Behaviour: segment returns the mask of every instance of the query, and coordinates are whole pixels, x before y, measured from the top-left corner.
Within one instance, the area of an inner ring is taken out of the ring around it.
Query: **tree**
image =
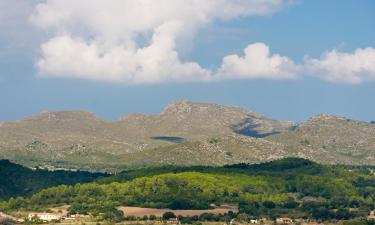
[[[313,209],[312,213],[312,217],[319,220],[327,220],[331,218],[331,216],[332,216],[330,211],[326,208],[320,207],[322,208],[314,209]]]
[[[115,207],[114,209],[104,212],[103,219],[106,220],[110,221],[111,222],[120,222],[124,220],[124,213],[122,211],[118,210]]]
[[[244,201],[241,201],[239,204],[239,210],[241,213],[245,213],[254,217],[258,217],[260,213],[259,210],[259,204],[257,202],[253,201],[248,202]]]
[[[164,220],[168,220],[172,218],[176,218],[176,215],[172,212],[165,212],[162,217],[163,217]]]
[[[289,209],[293,209],[297,207],[299,205],[298,202],[295,201],[291,199],[289,199],[285,204],[284,202],[284,207]]]
[[[192,224],[193,222],[191,218],[189,217],[185,217],[181,218],[180,222],[183,224]]]
[[[272,209],[276,207],[276,204],[274,202],[270,201],[264,201],[263,204],[263,206],[269,209]]]
[[[172,209],[191,209],[193,205],[191,201],[189,199],[183,198],[179,198],[174,200],[170,203],[169,208]]]
[[[335,214],[336,219],[342,220],[346,220],[351,218],[352,216],[348,209],[338,209],[336,213]]]

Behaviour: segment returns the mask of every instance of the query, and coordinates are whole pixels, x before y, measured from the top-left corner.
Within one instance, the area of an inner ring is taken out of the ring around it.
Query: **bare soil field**
[[[175,215],[188,216],[200,215],[204,213],[220,214],[224,214],[230,212],[228,211],[238,212],[238,207],[232,206],[221,206],[214,209],[204,210],[180,210],[162,209],[150,208],[132,207],[128,207],[124,206],[126,207],[120,207],[119,210],[123,211],[125,216],[129,216],[142,217],[146,215],[148,216],[150,215],[154,215],[157,217],[162,217],[162,215],[166,212],[173,212]]]

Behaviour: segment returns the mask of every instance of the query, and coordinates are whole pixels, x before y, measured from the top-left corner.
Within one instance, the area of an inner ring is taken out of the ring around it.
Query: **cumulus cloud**
[[[270,51],[268,46],[263,43],[256,43],[248,46],[244,51],[244,58],[237,55],[230,55],[225,57],[221,67],[216,75],[218,79],[292,79],[297,78],[297,65],[289,58],[278,55],[279,54],[270,55]]]
[[[32,23],[41,29],[47,30],[53,34],[50,39],[41,45],[41,55],[36,65],[41,77],[68,77],[72,78],[132,84],[195,81],[213,81],[229,79],[295,79],[310,74],[326,80],[335,82],[358,83],[369,80],[374,80],[375,74],[374,49],[370,48],[356,50],[353,54],[334,51],[324,53],[319,60],[306,56],[304,64],[299,65],[287,57],[272,53],[267,45],[263,43],[254,43],[245,48],[243,56],[235,55],[225,56],[220,67],[214,70],[203,68],[196,62],[182,61],[180,57],[181,49],[190,44],[199,30],[219,20],[224,21],[244,17],[269,15],[287,6],[293,0],[136,0],[41,0],[35,7],[30,19]]]
[[[204,81],[213,80],[215,73],[203,68],[196,62],[182,62],[179,56],[179,50],[183,45],[192,40],[198,30],[217,20],[228,20],[240,17],[251,16],[268,15],[283,8],[289,1],[283,0],[144,0],[138,1],[128,0],[48,0],[37,5],[30,19],[38,27],[55,31],[56,35],[41,46],[41,57],[36,64],[41,76],[46,77],[68,77],[115,82],[134,83],[154,83],[170,81]]]
[[[203,80],[208,78],[209,72],[201,68],[197,63],[191,62],[181,63],[178,57],[178,53],[174,50],[176,44],[172,34],[181,28],[179,23],[170,22],[162,25],[156,28],[150,45],[143,48],[130,48],[122,45],[112,46],[107,48],[97,41],[87,43],[83,40],[79,39],[74,39],[68,35],[60,36],[53,39],[46,43],[42,46],[43,58],[38,61],[37,66],[43,72],[42,76],[68,77],[104,81],[132,83],[157,83],[165,81],[182,81]]]
[[[360,48],[355,50],[354,53],[347,53],[339,52],[336,50],[329,51],[323,54],[320,59],[315,59],[308,57],[305,58],[305,63],[304,67],[306,72],[332,82],[355,84],[361,83],[367,81],[371,81],[375,80],[375,49],[370,47],[363,49]]]

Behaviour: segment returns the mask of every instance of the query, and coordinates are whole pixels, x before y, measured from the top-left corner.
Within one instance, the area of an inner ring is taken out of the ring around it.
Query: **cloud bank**
[[[145,0],[46,0],[37,5],[30,19],[37,26],[52,32],[56,35],[41,45],[41,56],[36,65],[41,77],[64,77],[131,84],[196,81],[210,81],[234,79],[296,79],[308,74],[333,82],[358,83],[375,79],[374,57],[375,50],[371,48],[363,49],[358,49],[353,53],[342,53],[334,51],[324,53],[319,60],[306,56],[304,64],[298,65],[289,58],[272,53],[267,45],[263,43],[254,43],[245,48],[243,55],[230,55],[223,58],[222,65],[215,70],[203,68],[196,62],[185,62],[181,60],[179,54],[185,46],[192,42],[196,34],[202,29],[217,21],[225,21],[243,17],[270,15],[286,7],[292,0]]]

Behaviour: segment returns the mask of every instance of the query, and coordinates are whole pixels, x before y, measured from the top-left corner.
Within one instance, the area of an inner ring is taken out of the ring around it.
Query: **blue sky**
[[[6,121],[19,119],[43,111],[68,110],[82,110],[94,112],[101,118],[112,120],[131,112],[158,113],[168,102],[178,99],[188,99],[199,102],[206,102],[238,106],[255,111],[276,119],[302,121],[316,114],[322,113],[335,114],[366,121],[375,120],[375,83],[371,72],[361,77],[360,82],[346,82],[341,78],[333,81],[314,73],[328,73],[324,76],[338,78],[328,70],[303,70],[297,75],[288,68],[271,77],[266,74],[260,78],[251,71],[230,70],[230,75],[239,72],[237,76],[222,75],[226,78],[203,82],[190,75],[188,80],[175,80],[163,74],[157,74],[165,78],[159,82],[131,81],[97,79],[101,74],[89,74],[85,68],[77,70],[55,70],[56,63],[43,67],[34,66],[41,58],[50,63],[47,53],[39,47],[44,43],[48,43],[62,30],[46,28],[36,22],[32,23],[29,18],[36,5],[29,5],[21,0],[16,0],[21,6],[18,10],[7,10],[9,14],[0,15],[0,19],[18,17],[17,21],[0,21],[0,120]],[[370,0],[357,1],[351,0],[301,0],[293,4],[285,6],[265,15],[248,15],[227,19],[212,19],[211,24],[193,31],[193,37],[187,41],[176,42],[181,62],[195,62],[210,73],[220,70],[224,56],[235,54],[242,58],[244,49],[252,43],[265,43],[270,49],[271,53],[287,57],[297,65],[304,64],[304,55],[317,59],[325,52],[334,50],[354,55],[355,49],[375,48],[375,2]],[[10,0],[1,0],[6,7],[14,8]],[[76,36],[76,28],[68,28],[70,33]],[[293,77],[282,75],[291,72]],[[106,71],[106,66],[97,69]],[[122,79],[127,74],[120,74]],[[183,33],[184,37],[191,33]],[[71,62],[67,61],[68,68]]]

